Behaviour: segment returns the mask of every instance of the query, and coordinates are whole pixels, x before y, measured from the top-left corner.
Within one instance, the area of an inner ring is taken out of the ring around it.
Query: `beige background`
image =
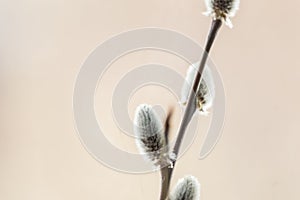
[[[91,157],[83,147],[76,134],[72,108],[72,96],[74,84],[82,63],[96,46],[113,35],[134,28],[152,26],[171,29],[183,33],[203,45],[210,20],[201,14],[205,10],[203,0],[180,1],[168,0],[111,0],[107,1],[79,0],[26,0],[20,1],[0,0],[0,38],[1,94],[0,173],[0,199],[11,200],[58,200],[141,199],[150,200],[158,198],[159,186],[159,174],[132,175],[117,172],[103,166]],[[199,135],[192,147],[178,163],[173,181],[187,174],[194,174],[202,184],[202,199],[211,200],[283,200],[299,200],[300,159],[298,154],[300,149],[299,122],[300,100],[299,89],[300,77],[298,49],[300,43],[299,10],[300,4],[299,0],[277,1],[266,0],[241,1],[241,9],[233,20],[234,29],[223,27],[211,55],[222,75],[226,91],[227,101],[226,121],[222,137],[212,154],[204,160],[198,161],[198,154],[209,119],[201,118],[203,125],[199,130]],[[146,51],[125,56],[111,67],[111,79],[103,90],[110,91],[110,86],[124,73],[133,66],[153,61],[168,64],[184,75],[186,63],[172,55],[160,52]],[[160,89],[150,87],[140,91],[129,105],[129,112],[131,116],[136,105],[143,102],[155,103],[159,102],[167,107],[176,103],[174,97],[156,95]],[[128,151],[136,151],[133,141],[119,132],[109,117],[106,129],[107,136],[114,144]],[[107,107],[108,97],[101,99],[98,90],[96,94],[97,103],[96,107],[97,115],[101,119],[101,109]],[[175,130],[178,117],[172,122]],[[122,67],[123,71],[117,72]]]

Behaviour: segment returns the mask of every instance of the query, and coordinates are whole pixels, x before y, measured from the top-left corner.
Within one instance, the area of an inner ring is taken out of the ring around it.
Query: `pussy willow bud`
[[[230,17],[234,17],[239,7],[240,1],[241,0],[205,0],[205,5],[206,3],[207,10],[204,14],[208,16],[212,16],[214,20],[215,19],[220,19],[226,23],[231,29],[233,26],[231,22]]]
[[[169,154],[167,149],[166,138],[163,127],[162,123],[157,115],[151,106],[144,104],[139,106],[136,110],[134,122],[134,132],[136,136],[136,142],[140,152],[146,156],[148,160],[149,160],[156,166],[165,166],[169,161]]]
[[[207,115],[208,113],[208,109],[212,107],[213,102],[215,95],[215,88],[212,74],[210,69],[207,65],[204,69],[203,73],[203,77],[200,83],[200,86],[197,92],[197,107],[200,113],[200,114]],[[181,102],[184,106],[185,105],[188,99],[189,93],[191,89],[194,80],[197,72],[197,67],[199,66],[199,62],[198,62],[189,66],[188,71],[187,69],[186,79],[183,85],[181,93]]]
[[[186,176],[178,181],[178,182],[174,189],[170,195],[169,200],[199,200],[200,198],[200,185],[198,181],[195,177],[191,176]]]

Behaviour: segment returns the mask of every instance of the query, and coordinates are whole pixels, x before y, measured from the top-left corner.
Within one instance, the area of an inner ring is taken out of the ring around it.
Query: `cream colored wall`
[[[150,26],[172,29],[187,35],[203,45],[210,20],[201,14],[205,9],[202,0],[183,1],[135,0],[112,0],[108,1],[76,0],[59,1],[53,0],[36,1],[32,0],[14,1],[0,0],[0,38],[1,122],[0,131],[0,199],[11,200],[56,200],[143,199],[148,200],[157,199],[159,190],[158,184],[159,174],[134,175],[117,172],[103,166],[91,157],[83,147],[77,137],[73,119],[72,98],[74,83],[81,64],[95,47],[112,35],[134,28]],[[211,55],[222,75],[226,90],[227,104],[226,120],[222,138],[210,156],[202,161],[196,160],[204,137],[200,133],[192,147],[178,163],[174,180],[186,174],[192,174],[198,177],[202,186],[202,199],[211,200],[279,200],[284,199],[299,200],[300,159],[298,155],[300,148],[299,121],[300,102],[299,87],[300,82],[299,57],[299,0],[279,1],[242,1],[240,10],[233,20],[234,30],[223,27]],[[157,52],[147,52],[130,55],[126,58],[127,62],[115,62],[114,67],[131,67],[131,63],[140,63],[153,60],[169,64],[182,73],[181,61],[176,57]],[[107,134],[111,141],[122,148],[132,151],[136,150],[133,141],[120,134]],[[129,107],[131,114],[137,104],[143,101],[141,93]],[[170,101],[157,96],[158,100],[165,105]],[[115,130],[114,124],[107,124],[108,128]],[[106,104],[98,104],[96,108],[101,109]],[[152,96],[156,94],[148,88]],[[207,123],[207,119],[200,119]]]

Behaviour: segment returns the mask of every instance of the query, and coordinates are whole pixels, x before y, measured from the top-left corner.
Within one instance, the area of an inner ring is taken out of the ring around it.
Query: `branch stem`
[[[173,152],[177,156],[186,130],[196,110],[196,100],[197,96],[196,95],[202,78],[202,74],[210,52],[211,48],[219,30],[223,22],[219,19],[212,21],[211,28],[207,38],[205,49],[202,56],[200,64],[198,68],[198,72],[197,74],[190,92],[183,118],[180,125],[177,138],[176,141]],[[174,166],[175,164],[176,160],[175,162],[174,160]]]
[[[172,171],[172,168],[169,168],[169,166],[166,166],[161,169],[161,193],[160,200],[166,200],[167,196],[168,198],[170,183]]]
[[[176,141],[172,152],[176,155],[176,159],[173,162],[173,167],[167,166],[161,169],[162,183],[162,187],[160,200],[165,200],[168,196],[170,184],[177,158],[186,130],[196,110],[196,96],[200,83],[202,76],[203,71],[209,55],[211,48],[219,30],[223,22],[219,19],[217,19],[212,21],[212,22],[209,34],[208,34],[204,52],[203,52],[200,64],[198,68],[198,72],[196,76],[192,87],[189,96],[182,120],[180,124]]]

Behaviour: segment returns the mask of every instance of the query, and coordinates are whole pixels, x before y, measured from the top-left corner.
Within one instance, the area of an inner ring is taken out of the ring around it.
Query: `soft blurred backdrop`
[[[175,30],[192,38],[203,46],[210,20],[201,14],[205,9],[203,0],[179,1],[171,0],[111,0],[107,1],[99,0],[0,0],[0,119],[0,199],[11,200],[59,200],[142,199],[149,200],[158,199],[159,191],[159,174],[132,175],[115,171],[100,164],[84,149],[77,135],[73,118],[72,99],[74,84],[82,63],[97,45],[114,35],[127,30],[142,27],[157,27]],[[194,174],[201,181],[202,200],[280,200],[284,199],[296,200],[300,199],[300,159],[299,155],[300,145],[299,124],[300,103],[299,86],[300,82],[299,57],[300,34],[299,17],[300,2],[296,0],[278,1],[242,0],[240,9],[233,21],[234,29],[223,27],[212,52],[211,56],[222,75],[226,92],[226,120],[222,137],[213,152],[205,160],[198,160],[199,152],[208,122],[206,118],[201,118],[203,125],[193,145],[178,163],[173,181],[187,174]],[[133,66],[153,61],[168,64],[184,75],[187,64],[173,55],[161,52],[146,51],[126,56],[113,64],[111,77],[117,77],[118,68],[122,68],[124,73]],[[173,97],[158,95],[159,88],[144,88],[129,105],[129,112],[132,117],[135,106],[144,101],[143,97],[152,103],[158,101],[164,105],[176,102]],[[107,136],[113,144],[129,151],[136,151],[134,141],[119,132],[107,115]],[[102,109],[108,109],[109,98],[104,98],[102,102],[95,105],[97,116],[101,119]],[[96,91],[96,103],[102,99]],[[109,84],[104,88],[109,92]],[[173,120],[175,125],[178,117]]]

